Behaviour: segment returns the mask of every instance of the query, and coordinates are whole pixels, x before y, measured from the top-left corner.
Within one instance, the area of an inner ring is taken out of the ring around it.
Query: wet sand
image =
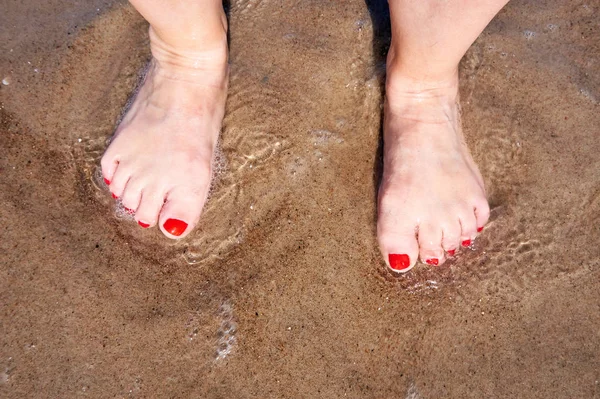
[[[0,14],[0,76],[8,85],[0,84],[0,220],[0,398],[167,398],[600,398],[600,112],[600,2],[513,0],[495,19],[469,51],[461,65],[463,118],[468,141],[485,177],[493,218],[472,249],[440,268],[419,265],[408,275],[392,277],[380,258],[375,235],[376,189],[380,171],[380,132],[384,56],[389,37],[385,5],[378,1],[292,1],[240,0],[230,3],[231,83],[222,138],[221,172],[198,230],[181,242],[167,241],[157,229],[141,230],[116,206],[98,178],[98,161],[149,55],[146,23],[122,0],[5,1]]]

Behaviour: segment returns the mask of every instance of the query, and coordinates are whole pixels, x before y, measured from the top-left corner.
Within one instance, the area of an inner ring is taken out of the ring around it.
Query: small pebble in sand
[[[10,77],[6,77],[2,80],[2,84],[4,85],[8,85],[12,82],[11,81]]]

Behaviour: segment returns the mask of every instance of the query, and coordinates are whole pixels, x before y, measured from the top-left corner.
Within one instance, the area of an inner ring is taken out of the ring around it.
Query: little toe
[[[469,247],[472,243],[476,236],[477,232],[477,224],[474,211],[465,211],[460,215],[461,235],[461,247]]]
[[[442,229],[436,225],[430,224],[422,224],[419,228],[418,234],[419,252],[420,258],[423,263],[434,266],[441,265],[444,261],[444,251],[442,248]]]
[[[135,213],[135,218],[139,225],[145,228],[155,225],[158,219],[159,214],[164,204],[165,195],[164,191],[151,187],[147,187],[142,191],[140,201]]]
[[[487,223],[489,219],[490,213],[490,209],[487,200],[483,199],[476,203],[474,211],[475,215],[477,228],[477,232],[481,232]]]
[[[198,222],[206,199],[206,195],[201,195],[195,194],[181,190],[181,191],[169,193],[168,197],[160,213],[159,220],[160,229],[168,238],[179,239],[188,235],[194,228]]]
[[[113,177],[118,167],[118,160],[107,150],[101,159],[101,167],[103,179],[106,184],[110,185],[113,179]]]

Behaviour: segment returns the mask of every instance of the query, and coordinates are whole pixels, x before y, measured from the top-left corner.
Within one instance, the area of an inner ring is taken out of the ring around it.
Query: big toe
[[[414,227],[407,226],[405,229],[390,229],[385,227],[383,222],[378,227],[378,239],[381,252],[389,268],[395,272],[405,273],[413,268],[418,258],[419,250],[419,246],[416,237]]]
[[[196,194],[192,194],[184,192],[170,193],[163,207],[159,217],[159,225],[162,232],[169,238],[176,239],[180,239],[188,235],[195,227],[200,217],[201,212],[205,202],[206,196],[201,196]]]

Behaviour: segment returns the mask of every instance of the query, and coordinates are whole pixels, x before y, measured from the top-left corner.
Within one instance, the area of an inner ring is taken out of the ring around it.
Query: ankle
[[[458,120],[458,91],[459,87],[458,72],[444,77],[439,76],[434,79],[427,75],[415,76],[394,65],[387,71],[385,101],[385,115],[386,119],[413,123],[417,121],[426,123],[443,124]]]
[[[386,66],[386,91],[397,92],[408,94],[412,93],[418,95],[426,97],[431,96],[456,96],[458,92],[458,65],[445,66],[417,65],[410,63],[403,62],[402,57],[397,56],[396,52],[392,46],[388,54]]]
[[[156,65],[162,72],[172,75],[176,78],[180,77],[193,80],[194,76],[218,73],[225,71],[228,62],[227,29],[226,23],[218,29],[214,29],[207,33],[196,35],[189,35],[193,38],[170,38],[166,40],[151,27],[149,31],[151,50]]]
[[[386,106],[393,110],[404,111],[408,108],[439,108],[440,105],[444,108],[453,107],[458,101],[458,91],[459,87],[458,68],[443,74],[433,74],[426,70],[416,74],[413,70],[407,69],[402,64],[395,62],[393,56],[388,59],[386,78]]]

